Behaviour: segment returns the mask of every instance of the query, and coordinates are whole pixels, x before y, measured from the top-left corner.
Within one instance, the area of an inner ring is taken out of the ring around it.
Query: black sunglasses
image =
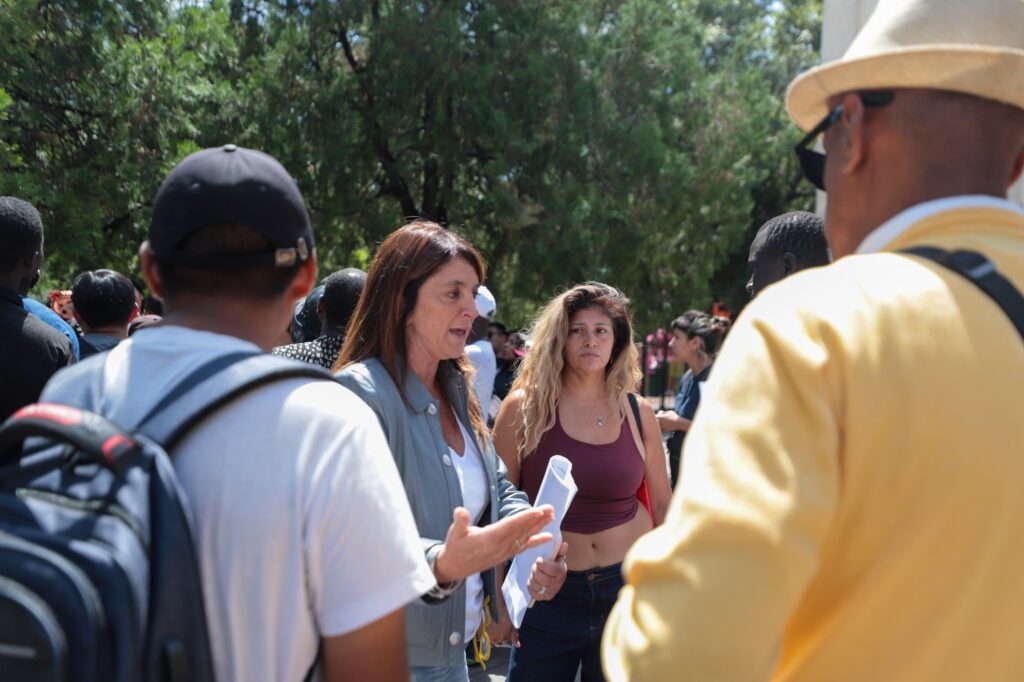
[[[825,191],[824,180],[824,174],[826,159],[825,155],[810,148],[815,139],[838,120],[844,111],[841,104],[837,106],[795,146],[795,151],[804,177],[819,190]],[[878,107],[888,105],[893,99],[893,91],[874,91],[857,93],[865,107]]]

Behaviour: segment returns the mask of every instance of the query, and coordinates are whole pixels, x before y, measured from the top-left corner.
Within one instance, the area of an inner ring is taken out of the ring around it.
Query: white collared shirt
[[[924,219],[941,212],[961,208],[994,208],[1013,211],[1024,216],[1024,208],[1006,199],[985,195],[961,195],[924,202],[903,210],[869,233],[856,249],[857,254],[878,253],[913,225]]]

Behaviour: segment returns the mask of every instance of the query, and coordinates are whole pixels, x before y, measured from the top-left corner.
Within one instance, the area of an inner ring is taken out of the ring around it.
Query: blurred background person
[[[680,467],[680,455],[685,437],[690,428],[700,402],[702,389],[710,374],[715,355],[718,351],[724,338],[726,327],[707,314],[696,311],[689,311],[672,321],[672,338],[669,343],[674,359],[685,364],[688,369],[681,380],[673,410],[662,410],[657,413],[657,422],[661,431],[671,433],[668,445],[672,488],[677,484]]]
[[[522,349],[525,342],[523,336],[518,332],[513,332],[504,335],[504,340],[500,348],[496,353],[497,369],[494,386],[494,394],[499,400],[503,401],[509,393],[521,360],[525,353]]]
[[[558,595],[537,595],[538,602],[527,611],[520,631],[506,635],[520,646],[512,652],[508,682],[572,682],[582,666],[582,680],[603,680],[600,661],[600,644],[604,621],[622,585],[621,563],[632,542],[663,520],[672,494],[655,413],[647,401],[631,394],[640,377],[638,356],[633,338],[628,299],[615,289],[597,282],[575,286],[549,302],[539,315],[531,334],[533,344],[494,427],[495,447],[508,468],[509,478],[535,500],[551,457],[559,454],[570,460],[578,491],[562,523],[569,574]],[[654,518],[638,502],[637,491],[647,479]]]
[[[71,289],[65,290],[51,290],[48,295],[50,308],[62,319],[72,325],[76,324],[73,313],[73,306],[71,300]]]
[[[363,399],[377,415],[384,430],[403,481],[421,537],[423,549],[439,585],[421,601],[411,604],[406,611],[408,653],[414,682],[467,682],[468,676],[464,643],[480,634],[485,604],[498,598],[498,574],[495,569],[523,549],[551,539],[549,534],[536,535],[552,516],[551,508],[533,509],[525,494],[515,489],[494,450],[478,403],[469,384],[470,366],[465,354],[465,343],[478,312],[475,295],[485,274],[483,259],[471,244],[451,231],[431,222],[415,221],[390,234],[377,251],[337,364],[339,381]],[[557,593],[565,574],[564,562],[537,563],[529,583],[532,592]]]
[[[759,229],[750,247],[748,262],[752,276],[745,287],[752,298],[767,286],[805,268],[826,265],[832,260],[825,235],[823,219],[815,214],[803,211],[795,211],[772,218]]]
[[[128,336],[130,337],[140,330],[143,329],[156,326],[162,322],[162,316],[153,314],[138,315],[129,323],[128,332]]]
[[[36,401],[48,379],[59,369],[75,361],[71,343],[63,334],[25,310],[23,299],[38,280],[43,259],[43,225],[38,211],[26,201],[12,197],[0,197],[0,350],[0,423],[24,405]]]
[[[487,333],[487,337],[491,342],[496,357],[499,356],[508,337],[509,332],[505,324],[501,322],[492,320],[488,324]]]
[[[340,352],[349,322],[366,282],[366,272],[356,268],[348,268],[332,273],[322,281],[323,291],[317,303],[317,314],[319,319],[320,335],[311,341],[280,346],[273,349],[274,354],[322,366],[329,369],[333,366]]]
[[[26,295],[21,299],[24,309],[64,335],[71,343],[75,360],[80,359],[80,344],[78,331],[47,306]]]
[[[477,316],[474,320],[467,341],[466,354],[475,371],[473,378],[473,387],[486,423],[492,410],[492,397],[497,368],[496,354],[491,340],[487,338],[490,322],[496,311],[496,299],[485,285],[481,285],[475,296],[475,302],[477,309]]]
[[[111,270],[103,269],[83,272],[75,279],[72,288],[73,313],[82,330],[81,345],[81,357],[85,358],[112,348],[128,337],[128,325],[139,313],[135,288],[130,280],[122,274]]]
[[[319,302],[324,290],[324,285],[320,284],[311,291],[308,296],[296,303],[292,320],[287,330],[291,343],[302,343],[313,340],[319,337],[321,331],[320,326],[320,317],[318,313]]]

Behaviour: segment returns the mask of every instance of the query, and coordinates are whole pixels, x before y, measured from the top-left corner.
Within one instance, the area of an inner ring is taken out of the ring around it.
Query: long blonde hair
[[[523,389],[525,395],[521,411],[522,435],[517,449],[519,461],[535,451],[543,435],[555,425],[557,406],[562,392],[566,342],[572,317],[581,310],[596,308],[606,313],[612,321],[614,339],[612,354],[605,372],[606,387],[622,421],[625,416],[624,409],[625,395],[632,391],[641,376],[636,348],[634,344],[628,298],[613,287],[595,282],[588,282],[573,287],[551,300],[533,322],[530,336],[532,343],[511,390]]]

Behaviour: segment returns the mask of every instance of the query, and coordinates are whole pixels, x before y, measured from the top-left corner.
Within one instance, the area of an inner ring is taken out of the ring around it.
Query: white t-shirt
[[[486,415],[490,407],[497,370],[496,359],[491,342],[487,339],[482,339],[466,346],[466,353],[476,370],[474,378],[474,389],[482,412]]]
[[[477,525],[489,501],[489,486],[482,460],[474,441],[461,421],[457,420],[465,443],[464,453],[460,454],[449,448],[459,480],[464,506],[469,513],[472,525]],[[467,642],[473,637],[480,625],[483,600],[483,580],[478,572],[466,578],[466,622],[463,642]]]
[[[320,638],[346,634],[400,608],[432,587],[434,580],[424,558],[415,524],[396,467],[376,418],[368,406],[342,386],[328,381],[298,379],[275,382],[236,399],[191,431],[173,451],[173,463],[192,512],[215,672],[219,680],[301,681],[316,657]],[[260,350],[254,345],[233,337],[171,326],[142,330],[110,351],[105,370],[105,392],[99,411],[116,422],[133,425],[188,372],[213,356],[232,351]]]

